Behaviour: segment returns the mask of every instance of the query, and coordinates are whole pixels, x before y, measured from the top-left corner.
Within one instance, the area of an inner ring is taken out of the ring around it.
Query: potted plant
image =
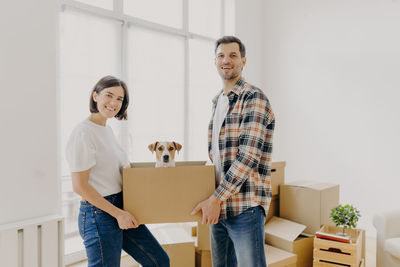
[[[356,226],[358,221],[361,216],[359,210],[353,206],[347,204],[343,206],[339,204],[339,205],[331,209],[331,213],[330,217],[337,227],[339,226],[343,228],[343,232],[339,234],[343,236],[345,236],[345,229],[350,228],[348,229],[355,228]]]

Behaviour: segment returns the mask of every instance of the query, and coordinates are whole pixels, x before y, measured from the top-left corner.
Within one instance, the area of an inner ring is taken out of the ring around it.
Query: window
[[[214,66],[214,40],[225,32],[230,34],[234,33],[233,16],[233,0],[173,0],[169,1],[157,0],[146,1],[128,0],[83,0],[77,1],[62,1],[60,19],[60,89],[60,129],[63,205],[63,213],[65,217],[66,259],[67,264],[81,259],[84,254],[77,227],[77,220],[80,197],[73,192],[69,170],[65,160],[65,146],[72,129],[89,114],[89,95],[94,84],[102,77],[109,74],[120,77],[127,82],[131,100],[128,112],[129,120],[125,122],[114,120],[110,124],[118,139],[132,161],[154,161],[154,156],[147,149],[147,145],[159,139],[174,140],[183,144],[183,150],[176,160],[208,160],[207,149],[207,128],[211,113],[211,100],[221,87],[220,81]]]
[[[129,30],[128,36],[128,45],[131,49],[129,58],[128,69],[129,69],[128,76],[132,98],[132,105],[129,110],[130,121],[129,122],[129,132],[133,136],[132,140],[133,154],[130,156],[133,161],[154,161],[154,156],[148,150],[147,145],[156,141],[171,140],[183,143],[184,139],[184,61],[184,38],[180,36],[176,36],[145,29],[132,26]]]
[[[145,0],[147,1],[139,0],[124,0],[124,13],[132,16],[138,18],[152,22],[169,26],[181,29],[182,27],[182,17],[183,11],[182,0]]]

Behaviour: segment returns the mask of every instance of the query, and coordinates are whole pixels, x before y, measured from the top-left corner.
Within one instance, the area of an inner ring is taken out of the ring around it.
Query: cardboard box
[[[210,250],[210,226],[208,225],[203,224],[199,222],[198,224],[197,233],[197,249],[200,250]]]
[[[272,195],[279,195],[279,186],[282,184],[284,184],[284,172],[286,164],[287,163],[283,161],[281,162],[272,162],[271,169],[271,181],[272,191]]]
[[[295,267],[296,265],[297,259],[297,255],[268,245],[265,245],[264,247],[266,258],[266,262],[267,260],[268,267]]]
[[[150,230],[155,237],[162,246],[168,255],[170,259],[170,267],[195,267],[195,239],[190,236],[186,230],[177,225],[177,226],[172,225],[162,226],[153,225],[153,228],[149,227]]]
[[[312,266],[313,262],[313,236],[304,235],[302,233],[306,226],[287,220],[278,217],[274,217],[266,224],[265,233],[265,239],[267,244],[284,250],[293,253],[297,255],[297,260],[296,267],[308,267]]]
[[[212,267],[211,251],[209,250],[200,250],[196,249],[195,254],[195,266],[198,267]]]
[[[314,234],[320,229],[322,225],[328,224],[332,224],[330,217],[330,213],[331,209],[339,204],[339,185],[337,184],[314,182],[316,181],[297,181],[281,185],[280,190],[280,217],[302,224],[307,225],[305,232],[309,234]]]
[[[176,167],[160,168],[155,168],[153,162],[149,163],[132,163],[130,168],[123,168],[123,193],[124,209],[132,213],[140,224],[157,223],[186,222],[201,220],[201,212],[193,216],[190,214],[197,204],[211,196],[215,189],[215,179],[214,166],[210,165],[206,167],[205,162],[177,162]]]
[[[274,216],[279,216],[279,195],[273,195],[271,201],[270,207],[266,216],[266,223]]]

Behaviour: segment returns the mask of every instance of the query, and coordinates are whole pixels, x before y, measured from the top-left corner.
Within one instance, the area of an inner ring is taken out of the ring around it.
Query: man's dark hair
[[[97,82],[92,91],[90,95],[90,101],[89,105],[91,114],[92,113],[98,113],[97,103],[94,101],[93,96],[94,91],[98,94],[103,90],[107,88],[113,87],[120,86],[123,88],[124,92],[124,96],[121,108],[120,111],[114,116],[119,120],[126,120],[127,118],[127,108],[129,104],[129,94],[128,89],[124,81],[121,80],[115,77],[109,75],[102,78]]]
[[[239,46],[239,50],[242,58],[246,56],[246,52],[244,44],[242,43],[240,39],[234,36],[223,36],[215,42],[215,54],[220,44],[237,43]]]

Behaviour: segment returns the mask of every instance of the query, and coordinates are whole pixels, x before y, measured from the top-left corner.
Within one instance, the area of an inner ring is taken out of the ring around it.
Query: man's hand
[[[201,210],[203,215],[202,216],[202,224],[208,224],[206,225],[214,224],[218,223],[218,221],[221,209],[221,200],[220,200],[213,195],[211,195],[208,199],[203,201],[198,204],[192,212],[191,215],[193,215],[197,213]]]

